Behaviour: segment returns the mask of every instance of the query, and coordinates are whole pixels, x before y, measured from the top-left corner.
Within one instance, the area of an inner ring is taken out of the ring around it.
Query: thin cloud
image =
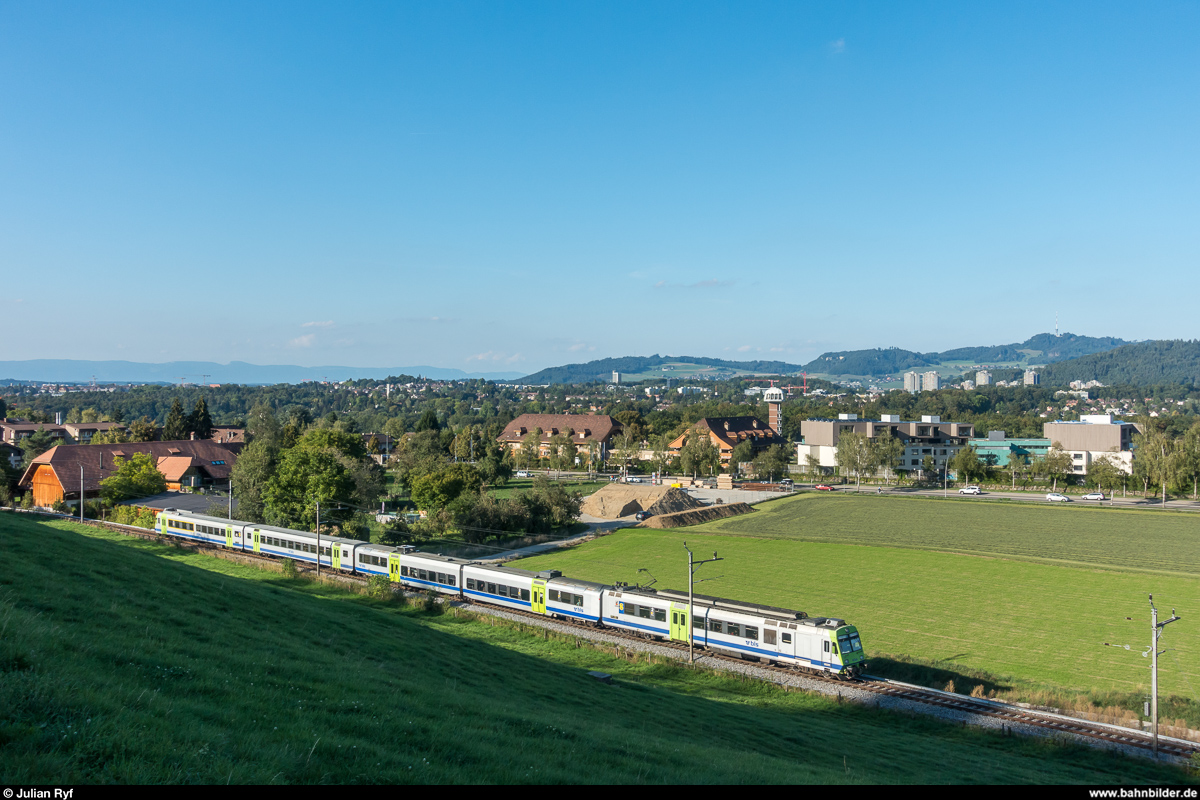
[[[840,38],[829,43],[829,49],[832,54],[840,54],[844,52],[845,48],[845,38]]]
[[[580,342],[570,346],[567,348],[569,352],[594,351],[595,347],[586,343]]]
[[[314,343],[316,339],[316,334],[308,334],[289,340],[289,346],[294,347],[300,347],[304,348],[311,347]]]
[[[510,354],[494,351],[487,351],[467,357],[467,362],[479,361],[484,362],[503,363],[510,364],[524,359],[520,353]]]
[[[333,320],[329,320],[325,321],[311,321],[302,324],[302,327],[309,328],[313,327],[324,328],[332,326],[335,324]]]

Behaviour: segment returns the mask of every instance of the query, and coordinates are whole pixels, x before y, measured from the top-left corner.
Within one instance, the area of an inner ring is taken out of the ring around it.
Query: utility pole
[[[1158,693],[1157,688],[1158,654],[1157,643],[1162,634],[1162,627],[1180,619],[1172,608],[1172,617],[1160,623],[1157,620],[1157,611],[1153,602],[1153,597],[1151,593],[1149,600],[1151,609],[1152,639],[1150,651],[1152,660],[1152,715],[1153,737],[1153,751],[1156,759],[1158,755]]]
[[[80,514],[79,514],[81,524],[84,520],[84,499],[85,495],[84,472],[84,467],[82,463],[80,466],[80,491],[79,504]]]
[[[1171,623],[1181,619],[1172,608],[1172,617],[1159,623],[1158,616],[1153,600],[1153,595],[1149,594],[1149,599],[1151,614],[1151,629],[1152,637],[1149,649],[1142,653],[1142,657],[1151,656],[1152,682],[1150,712],[1152,725],[1153,747],[1154,758],[1158,758],[1158,655],[1165,651],[1158,651],[1158,641],[1162,634],[1162,628]],[[1129,645],[1114,645],[1105,641],[1105,646],[1123,647],[1126,651],[1131,649]],[[1133,620],[1130,616],[1126,620]]]
[[[233,520],[232,511],[232,501],[233,497],[232,492],[232,479],[229,482],[228,509],[228,519]]]
[[[689,598],[686,623],[688,634],[689,656],[689,665],[694,665],[694,635],[693,588],[695,571],[703,564],[721,560],[714,551],[713,558],[697,562],[690,548],[689,549],[685,541],[684,546],[689,555],[689,589],[688,594]]]
[[[319,578],[321,565],[320,558],[321,554],[320,537],[320,504],[318,500],[316,503],[316,526],[317,548],[317,575]]]

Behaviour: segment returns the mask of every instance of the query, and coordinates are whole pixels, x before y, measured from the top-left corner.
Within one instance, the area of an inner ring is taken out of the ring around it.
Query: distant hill
[[[1155,340],[1125,345],[1105,352],[1091,354],[1049,365],[1041,373],[1042,384],[1066,384],[1074,380],[1097,380],[1107,385],[1120,384],[1140,385],[1177,384],[1200,387],[1200,340]]]
[[[896,348],[832,352],[823,354],[804,366],[804,371],[837,375],[862,375],[875,376],[892,375],[916,368],[937,366],[946,362],[964,361],[981,364],[1010,363],[1032,363],[1045,364],[1109,350],[1129,343],[1121,339],[1110,337],[1089,337],[1066,333],[1058,336],[1048,333],[1034,335],[1024,342],[1005,345],[959,348],[940,352],[920,353]]]
[[[664,357],[656,354],[648,357],[631,356],[601,359],[581,364],[572,364],[544,369],[522,378],[516,382],[536,385],[570,383],[584,383],[611,380],[613,371],[633,375],[660,368],[664,365],[682,363],[767,374],[790,374],[801,371],[801,366],[779,361],[732,361],[710,358],[683,356]]]
[[[102,383],[177,383],[182,379],[190,383],[224,383],[269,385],[281,383],[297,383],[308,380],[384,379],[396,375],[418,375],[436,380],[473,379],[503,380],[519,377],[518,372],[480,373],[467,373],[461,370],[424,366],[378,368],[334,366],[306,367],[283,365],[257,365],[235,361],[228,364],[209,362],[187,362],[143,363],[127,361],[102,361],[43,359],[22,361],[0,361],[0,379],[64,383],[83,383],[93,379]]]

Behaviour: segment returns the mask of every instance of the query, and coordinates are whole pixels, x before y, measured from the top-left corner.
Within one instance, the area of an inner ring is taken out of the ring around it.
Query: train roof
[[[490,572],[496,572],[510,574],[517,576],[529,578],[538,577],[538,573],[526,570],[508,567],[484,565],[476,563],[470,563],[466,565],[475,569],[481,569]]]
[[[237,526],[250,526],[261,531],[266,531],[316,540],[317,536],[314,532],[291,529],[280,526],[269,525],[218,517],[195,513],[180,509],[170,508],[163,511],[189,519],[227,525],[231,524]],[[343,537],[321,534],[321,543],[335,543],[366,544],[363,542]]]
[[[565,578],[560,576],[550,579],[547,584],[557,586],[562,585],[602,591],[611,587],[607,584],[572,578]]]
[[[409,557],[418,557],[425,560],[434,561],[450,564],[459,565],[463,565],[474,564],[475,562],[469,560],[446,556],[439,554],[434,554],[418,551],[405,554]]]
[[[768,617],[791,620],[803,620],[809,616],[802,611],[699,594],[692,594],[694,604],[762,615]],[[678,601],[687,602],[689,593],[680,591],[663,589],[656,592],[661,596]]]

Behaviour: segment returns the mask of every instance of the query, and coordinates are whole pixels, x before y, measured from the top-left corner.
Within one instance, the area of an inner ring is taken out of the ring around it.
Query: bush
[[[31,493],[27,492],[22,496],[20,506],[21,504],[21,508],[28,510],[33,508],[33,499]]]
[[[379,598],[384,598],[389,597],[392,593],[391,581],[388,576],[380,575],[373,575],[368,579],[367,586],[367,592],[368,596]]]
[[[281,564],[281,572],[285,578],[294,578],[298,577],[298,571],[295,560],[286,557]]]
[[[421,606],[423,612],[433,615],[439,615],[443,613],[443,607],[439,600],[439,596],[437,592],[430,590],[425,593]]]

